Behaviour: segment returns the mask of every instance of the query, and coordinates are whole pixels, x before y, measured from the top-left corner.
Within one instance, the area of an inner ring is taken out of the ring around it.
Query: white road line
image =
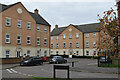
[[[27,76],[33,76],[31,75],[27,74],[29,75]]]
[[[15,73],[19,73],[11,68],[10,70],[14,72]]]
[[[9,73],[13,73],[11,70],[7,69],[6,69]]]

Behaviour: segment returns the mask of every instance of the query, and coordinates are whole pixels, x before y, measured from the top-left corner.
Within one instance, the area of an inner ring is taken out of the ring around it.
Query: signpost
[[[56,70],[55,72],[56,69],[63,70],[67,70],[67,77],[69,80],[69,66],[58,65],[54,65],[53,74],[53,78],[56,78]]]

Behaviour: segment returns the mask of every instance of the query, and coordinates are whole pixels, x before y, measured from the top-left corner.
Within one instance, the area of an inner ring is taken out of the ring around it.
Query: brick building
[[[24,6],[21,2],[16,3],[11,5],[8,5],[0,4],[0,36],[1,36],[0,41],[0,51],[2,54],[1,58],[8,58],[17,57],[19,58],[21,56],[49,56],[50,52],[49,53],[50,49],[50,27],[51,27],[49,23],[40,15],[39,16],[39,12],[36,8],[34,11],[34,14],[33,12],[29,12]]]
[[[73,25],[71,24],[66,27],[58,27],[58,26],[57,24],[51,33],[51,55],[69,55],[84,56],[97,56],[97,52],[96,50],[97,46],[97,42],[100,40],[99,35],[100,32],[96,29],[101,27],[102,26],[98,23],[93,23],[93,24],[77,25]]]

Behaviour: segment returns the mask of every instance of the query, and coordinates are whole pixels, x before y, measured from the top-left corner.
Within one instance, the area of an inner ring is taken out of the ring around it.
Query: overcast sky
[[[111,7],[115,10],[117,10],[115,4],[116,4],[115,0],[0,0],[0,3],[10,5],[8,4],[12,4],[15,3],[19,1],[23,3],[23,4],[26,8],[27,10],[33,12],[36,7],[39,11],[39,14],[48,21],[51,25],[51,30],[53,29],[56,24],[61,27],[68,26],[66,25],[73,24],[77,25],[84,24],[94,23],[98,22],[97,14],[100,14],[102,17],[103,12],[110,9]]]

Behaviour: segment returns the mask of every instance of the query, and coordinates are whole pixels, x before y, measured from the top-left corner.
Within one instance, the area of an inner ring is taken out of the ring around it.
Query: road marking
[[[11,70],[7,69],[6,69],[9,73],[13,73]]]
[[[17,71],[16,71],[11,68],[12,69],[9,69],[15,73],[17,73]]]

